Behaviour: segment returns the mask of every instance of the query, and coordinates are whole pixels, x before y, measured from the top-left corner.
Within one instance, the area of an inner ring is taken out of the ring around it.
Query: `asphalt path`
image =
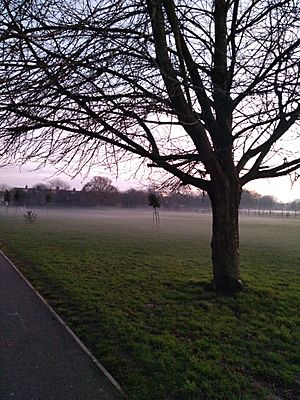
[[[124,399],[124,395],[117,383],[74,334],[54,312],[19,272],[13,264],[0,251],[0,400],[119,400]]]

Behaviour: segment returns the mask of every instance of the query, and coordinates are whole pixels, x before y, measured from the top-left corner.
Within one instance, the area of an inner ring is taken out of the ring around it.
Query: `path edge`
[[[94,364],[106,378],[118,393],[121,395],[124,400],[128,399],[127,395],[119,384],[100,362],[91,352],[79,338],[65,322],[48,303],[45,299],[33,286],[29,281],[22,273],[6,255],[0,249],[0,254],[9,264],[17,273],[22,279],[31,289],[48,309],[58,322],[65,328],[68,333],[86,354],[91,360]]]

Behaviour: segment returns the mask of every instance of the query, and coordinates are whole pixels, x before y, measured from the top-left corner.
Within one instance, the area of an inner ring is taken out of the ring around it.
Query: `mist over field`
[[[158,227],[151,208],[141,210],[108,208],[88,209],[33,209],[38,218],[31,224],[24,220],[25,209],[0,209],[0,247],[15,263],[35,287],[64,319],[122,386],[131,400],[152,400],[165,399],[171,394],[173,399],[198,400],[204,398],[215,400],[231,399],[266,400],[272,398],[297,400],[299,391],[298,379],[299,367],[298,349],[300,345],[298,311],[300,307],[299,241],[300,219],[293,216],[241,215],[241,273],[248,289],[234,297],[218,297],[208,286],[212,276],[210,253],[211,227],[211,215],[192,212],[161,211]]]

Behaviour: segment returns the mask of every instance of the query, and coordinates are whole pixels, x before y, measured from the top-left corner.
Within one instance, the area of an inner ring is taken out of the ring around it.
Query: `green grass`
[[[300,262],[299,243],[300,221],[294,219],[245,217],[241,223],[241,253],[242,275],[249,289],[235,298],[219,297],[207,289],[207,282],[211,279],[210,244],[210,217],[191,213],[161,213],[161,231],[153,229],[151,212],[88,211],[83,212],[53,213],[36,212],[40,218],[33,224],[25,224],[22,215],[6,215],[2,210],[0,231],[1,247],[113,375],[126,391],[130,400],[173,400],[296,399],[299,395],[299,357]]]

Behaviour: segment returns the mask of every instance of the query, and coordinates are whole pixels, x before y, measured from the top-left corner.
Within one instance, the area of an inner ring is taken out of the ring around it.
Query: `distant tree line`
[[[89,207],[110,206],[128,208],[145,208],[149,207],[148,200],[149,193],[154,189],[143,190],[131,189],[124,191],[120,191],[114,186],[109,178],[96,176],[83,186],[79,192],[72,188],[69,184],[58,178],[52,180],[47,183],[37,183],[31,188],[10,188],[5,184],[0,185],[0,201],[2,205],[20,207],[50,207],[54,206],[69,207]],[[211,207],[209,197],[203,192],[195,192],[187,190],[183,193],[167,191],[155,191],[159,195],[161,208],[173,210],[198,210],[209,211]],[[264,196],[252,191],[244,190],[242,194],[241,205],[241,209],[264,210],[281,210],[300,211],[300,199],[286,204],[277,201],[273,196],[265,195]]]

